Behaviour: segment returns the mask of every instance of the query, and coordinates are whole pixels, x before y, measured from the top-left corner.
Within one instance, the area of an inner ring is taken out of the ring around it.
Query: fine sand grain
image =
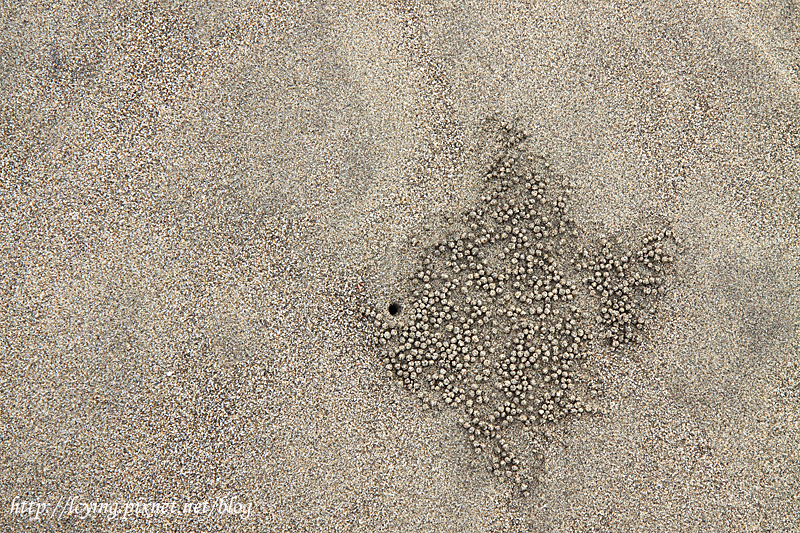
[[[0,527],[4,531],[505,532],[800,532],[800,7],[794,2],[465,2],[187,2],[4,2],[0,8]],[[577,188],[570,210],[591,241],[602,233],[631,241],[667,220],[682,242],[666,295],[658,303],[643,343],[618,351],[596,350],[588,369],[601,384],[602,415],[559,422],[546,446],[542,479],[528,499],[490,475],[485,458],[470,451],[455,408],[429,411],[386,370],[356,309],[365,302],[384,310],[419,259],[411,237],[433,243],[448,231],[446,218],[475,205],[482,172],[494,149],[486,119],[507,121],[529,132],[530,146]],[[252,506],[249,518],[212,512],[120,517],[63,513],[65,502],[200,502],[233,497]],[[55,516],[20,515],[19,501],[62,506]]]

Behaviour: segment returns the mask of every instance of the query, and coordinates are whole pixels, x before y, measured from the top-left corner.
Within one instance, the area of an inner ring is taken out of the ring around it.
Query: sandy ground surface
[[[7,531],[161,530],[483,532],[800,532],[800,185],[800,8],[795,2],[466,2],[421,2],[111,3],[4,2],[0,8],[0,289],[0,525]],[[529,499],[515,498],[468,448],[453,411],[426,412],[383,368],[353,310],[362,301],[384,306],[416,259],[407,241],[427,224],[435,236],[440,218],[473,205],[486,150],[481,119],[496,115],[529,130],[534,148],[578,187],[573,213],[581,226],[631,238],[656,218],[670,219],[683,244],[669,292],[659,304],[645,343],[623,352],[594,354],[592,368],[603,379],[605,415],[558,424],[547,450],[543,480]],[[110,520],[107,512],[84,516],[79,502],[210,502],[234,496],[252,506],[249,519],[214,511]],[[20,513],[20,501],[50,504],[38,521]]]

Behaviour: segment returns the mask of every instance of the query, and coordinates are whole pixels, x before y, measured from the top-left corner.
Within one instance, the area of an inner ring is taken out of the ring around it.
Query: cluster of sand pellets
[[[361,307],[362,316],[372,326],[383,365],[429,408],[449,407],[463,412],[460,421],[468,441],[477,452],[487,454],[492,473],[513,483],[520,494],[529,495],[543,456],[539,453],[521,460],[505,437],[518,424],[543,440],[550,432],[548,428],[566,417],[590,416],[602,409],[596,402],[596,389],[584,378],[598,349],[614,349],[639,341],[656,297],[664,293],[664,278],[673,262],[675,240],[669,228],[644,239],[639,250],[619,251],[620,245],[599,237],[593,245],[569,215],[570,189],[541,157],[530,154],[525,133],[503,124],[500,129],[502,149],[484,175],[478,206],[461,214],[450,237],[421,250],[421,261],[413,276],[402,284],[394,301]]]

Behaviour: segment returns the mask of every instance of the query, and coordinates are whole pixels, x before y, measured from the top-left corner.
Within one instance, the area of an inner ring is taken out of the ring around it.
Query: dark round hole
[[[388,310],[391,315],[394,316],[400,313],[402,309],[401,305],[396,302],[394,302],[389,305]]]

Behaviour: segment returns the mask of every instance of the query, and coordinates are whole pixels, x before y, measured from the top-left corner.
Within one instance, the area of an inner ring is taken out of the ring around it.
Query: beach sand
[[[0,10],[0,262],[0,522],[7,531],[129,531],[666,532],[799,531],[800,527],[800,10],[793,2],[468,2],[458,2],[115,3],[5,3]],[[632,241],[667,220],[682,242],[668,286],[639,346],[593,353],[588,366],[603,384],[604,415],[559,422],[545,453],[543,480],[528,499],[516,497],[468,447],[456,410],[427,411],[384,368],[357,306],[387,306],[418,259],[411,236],[434,241],[446,231],[442,220],[474,205],[490,148],[485,118],[499,118],[529,131],[531,147],[577,188],[570,210],[590,239],[602,233]],[[81,503],[176,502],[177,509],[130,510],[125,520]],[[236,497],[250,515],[220,513],[218,498]],[[37,520],[19,502],[49,504]]]

